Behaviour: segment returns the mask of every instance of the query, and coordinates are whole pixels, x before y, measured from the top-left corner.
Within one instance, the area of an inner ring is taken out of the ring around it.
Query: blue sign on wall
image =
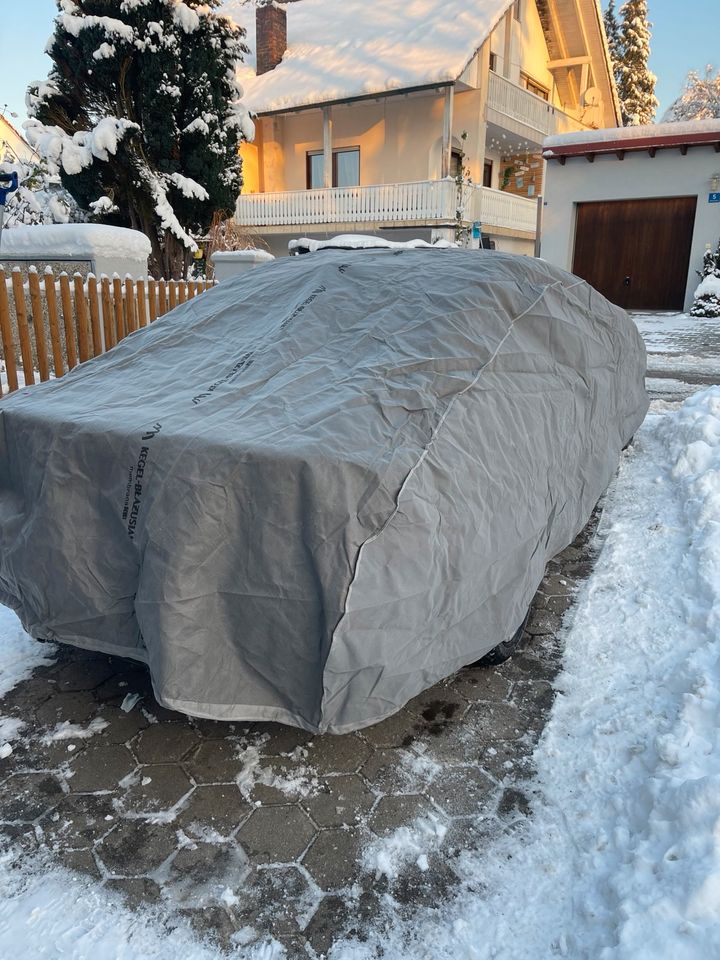
[[[720,192],[713,192],[709,194],[708,201],[710,203],[720,203]]]
[[[472,239],[480,239],[481,235],[481,223],[478,221],[472,223]],[[718,196],[720,197],[720,193]]]

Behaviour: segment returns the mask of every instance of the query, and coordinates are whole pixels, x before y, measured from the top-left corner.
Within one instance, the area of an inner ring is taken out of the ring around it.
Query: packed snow
[[[256,78],[254,56],[240,66],[238,77],[245,92],[244,103],[251,111],[260,112],[458,79],[472,58],[511,4],[513,0],[486,0],[481,4],[470,5],[464,0],[413,0],[403,3],[388,3],[381,0],[348,0],[335,4],[330,17],[325,0],[303,0],[287,5],[288,31],[288,49],[281,63],[270,71]],[[247,31],[247,45],[255,53],[255,3],[242,0],[225,0],[222,9]]]

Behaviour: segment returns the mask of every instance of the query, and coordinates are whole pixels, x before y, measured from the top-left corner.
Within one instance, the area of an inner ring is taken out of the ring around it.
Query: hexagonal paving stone
[[[327,891],[343,888],[352,884],[361,873],[357,862],[361,851],[362,835],[359,829],[340,829],[321,830],[301,862],[320,887]]]
[[[0,700],[0,712],[7,714],[16,710],[25,715],[46,701],[58,690],[55,683],[45,678],[32,677],[27,679],[5,694]]]
[[[109,873],[113,875],[129,877],[147,875],[158,869],[176,849],[178,843],[175,830],[169,826],[161,824],[150,824],[140,820],[122,820],[102,841],[96,848],[97,853]]]
[[[134,770],[136,763],[127,747],[120,745],[93,740],[71,765],[72,776],[68,780],[69,789],[74,793],[93,792],[101,790],[117,790],[121,780]]]
[[[160,763],[168,761],[180,760],[194,747],[200,742],[199,734],[187,723],[157,723],[149,726],[139,734],[132,746],[135,753],[141,763]]]
[[[453,722],[459,722],[467,709],[467,704],[461,695],[451,686],[444,684],[438,684],[421,693],[406,704],[405,709],[422,720],[424,728],[423,733],[428,732],[428,728],[441,728],[429,730],[438,734],[441,729]]]
[[[434,907],[447,901],[453,887],[458,886],[458,879],[440,854],[431,852],[428,856],[428,868],[423,870],[417,863],[408,864],[400,873],[391,886],[391,895],[396,902],[410,906],[413,911],[418,906]]]
[[[172,861],[165,886],[166,892],[170,894],[174,901],[191,906],[203,907],[218,902],[226,890],[236,891],[241,887],[249,871],[248,861],[245,853],[233,843],[224,844],[199,842],[195,844],[182,847]]]
[[[45,773],[33,773],[29,774],[17,774],[8,778],[0,787],[0,820],[9,821],[31,822],[53,807],[63,796],[62,788],[55,778]]]
[[[475,813],[487,807],[492,803],[497,792],[497,787],[485,774],[473,767],[460,767],[444,771],[428,789],[429,796],[451,817]]]
[[[178,910],[179,916],[186,919],[204,942],[214,944],[223,952],[223,956],[232,953],[237,956],[234,938],[237,931],[233,920],[226,906],[210,904],[199,907],[194,906],[184,907]]]
[[[277,723],[256,723],[253,729],[253,739],[257,738],[256,744],[264,756],[278,756],[292,753],[299,747],[303,747],[313,739],[313,734],[297,728]]]
[[[406,758],[411,755],[407,750],[399,748],[374,749],[360,770],[360,775],[368,781],[375,792],[383,794],[390,793],[410,793],[415,792],[412,779],[406,765]]]
[[[483,816],[475,815],[467,817],[459,817],[452,820],[448,825],[447,831],[443,839],[442,848],[446,856],[452,859],[467,851],[479,849],[499,833],[499,825],[495,815]]]
[[[190,720],[193,726],[200,734],[205,739],[223,739],[229,736],[236,736],[240,737],[247,736],[254,729],[254,724],[249,722],[235,722],[219,721],[202,718],[192,717]]]
[[[84,849],[72,850],[61,848],[56,855],[58,862],[67,869],[90,877],[94,879],[98,879],[102,876],[92,851],[88,849]]]
[[[307,816],[298,806],[275,806],[256,809],[239,830],[237,838],[252,859],[260,863],[288,863],[299,858],[316,833],[316,829]]]
[[[306,747],[307,754],[303,762],[320,774],[356,772],[365,761],[370,753],[367,745],[355,733],[345,735],[316,735]]]
[[[317,904],[317,894],[301,871],[295,866],[262,867],[254,871],[251,877],[244,884],[237,903],[231,908],[239,926],[251,927],[264,934],[274,937],[297,932],[304,923],[307,915],[312,913]]]
[[[228,837],[254,809],[242,796],[237,785],[198,785],[178,814],[177,821],[189,835],[202,839],[209,839],[214,835]]]
[[[117,823],[117,816],[110,794],[84,794],[82,795],[64,795],[54,810],[43,818],[40,823],[44,837],[44,842],[53,849],[80,849],[89,848]]]
[[[369,811],[375,800],[374,796],[357,775],[342,775],[326,779],[320,786],[319,791],[304,799],[301,804],[319,826],[334,826],[351,825],[357,823],[363,815]]]
[[[99,735],[102,740],[111,743],[126,743],[149,726],[149,722],[141,711],[139,702],[130,712],[123,711],[118,704],[105,703],[101,706],[98,716],[109,724]]]
[[[399,827],[409,825],[418,817],[430,814],[440,816],[430,802],[423,796],[409,795],[411,796],[386,796],[381,798],[368,821],[368,825],[378,836],[387,836]]]
[[[109,658],[101,656],[94,660],[85,660],[73,662],[64,665],[55,675],[58,690],[66,692],[92,691],[114,674],[115,669]]]
[[[145,877],[126,879],[108,879],[104,888],[120,895],[128,906],[132,909],[141,909],[160,900],[162,893],[160,886],[154,881]]]
[[[193,789],[193,785],[180,765],[175,763],[143,765],[135,773],[132,784],[123,792],[120,801],[123,810],[131,811],[135,814],[151,814],[169,810]]]
[[[199,783],[234,783],[242,765],[238,757],[238,744],[231,740],[213,740],[201,743],[198,749],[184,761],[184,765],[194,779]]]
[[[132,661],[117,658],[113,658],[114,673],[94,690],[94,696],[101,703],[110,702],[119,706],[128,694],[137,694],[143,699],[148,697],[153,698],[151,679],[148,669],[142,664]]]
[[[481,701],[486,702],[503,701],[507,699],[511,688],[511,681],[492,667],[469,667],[460,671],[453,679],[453,689],[462,696],[471,701]]]
[[[65,721],[80,724],[87,721],[96,715],[98,708],[91,692],[80,692],[70,693],[54,692],[51,698],[37,708],[35,715],[39,724],[46,728],[53,728],[58,724]]]
[[[419,718],[404,709],[386,719],[362,730],[361,736],[374,747],[408,747],[422,735],[422,724]]]

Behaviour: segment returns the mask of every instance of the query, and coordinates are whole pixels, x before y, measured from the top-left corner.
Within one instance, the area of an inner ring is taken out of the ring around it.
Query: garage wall
[[[711,190],[710,180],[713,174],[720,172],[720,157],[711,146],[689,148],[685,157],[676,149],[659,150],[654,158],[650,158],[647,152],[627,153],[621,162],[615,155],[597,156],[592,164],[584,158],[568,158],[564,167],[557,161],[548,161],[545,186],[545,204],[540,255],[549,262],[568,270],[572,267],[577,202],[697,195],[698,201],[684,309],[690,308],[698,281],[695,271],[700,269],[706,244],[716,245],[720,236],[720,204],[708,204],[708,195]]]

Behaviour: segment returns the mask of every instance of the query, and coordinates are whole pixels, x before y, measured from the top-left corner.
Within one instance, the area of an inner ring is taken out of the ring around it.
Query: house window
[[[497,72],[497,64],[498,58],[496,52],[490,52],[489,63],[489,67],[490,71]]]
[[[513,9],[513,15],[515,20],[519,22],[521,21],[521,0],[514,0]]]
[[[540,97],[546,101],[549,101],[549,90],[526,74],[521,72],[520,79],[520,85],[533,94]]]
[[[333,149],[332,160],[332,187],[346,187],[359,185],[360,177],[360,151],[359,147]],[[307,152],[306,165],[306,180],[308,189],[321,188],[324,184],[324,156],[322,151]]]
[[[492,160],[485,160],[483,170],[483,187],[492,187],[492,182],[493,164]]]

